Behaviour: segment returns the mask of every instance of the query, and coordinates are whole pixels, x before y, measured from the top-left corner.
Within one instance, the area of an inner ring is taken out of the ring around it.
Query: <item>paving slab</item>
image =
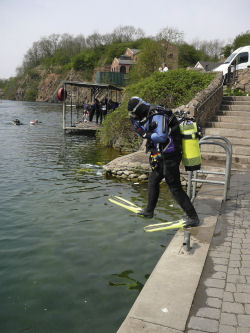
[[[118,333],[161,332],[167,333],[178,332],[183,332],[185,329],[190,310],[207,255],[217,222],[223,197],[223,186],[220,185],[204,184],[195,201],[195,206],[199,212],[201,222],[201,226],[190,229],[191,235],[191,248],[190,252],[186,252],[183,246],[184,232],[180,229],[174,237],[158,262],[119,330]],[[221,282],[214,282],[215,287],[219,284],[221,288]],[[210,288],[215,290],[216,295],[216,288]]]
[[[211,309],[216,310],[215,315],[220,311],[220,316],[213,319],[218,323],[213,326],[213,332],[218,333],[224,332],[227,333],[233,332],[241,333],[250,332],[250,317],[249,313],[250,307],[250,276],[248,246],[249,225],[244,222],[250,220],[250,171],[244,172],[235,172],[231,179],[231,186],[229,191],[228,200],[222,204],[221,211],[203,270],[202,274],[193,302],[184,332],[189,333],[191,329],[198,328],[206,333],[206,328],[200,320],[201,314],[203,319],[211,319]],[[225,286],[215,283],[215,288],[211,289],[211,280],[218,269],[218,264],[213,260],[216,258],[223,258],[229,260],[223,265],[224,275]],[[211,302],[211,297],[221,299],[221,304],[218,302]],[[205,305],[209,306],[210,310],[201,312]]]

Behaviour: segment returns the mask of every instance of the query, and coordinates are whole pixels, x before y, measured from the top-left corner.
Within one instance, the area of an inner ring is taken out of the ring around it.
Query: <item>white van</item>
[[[250,68],[250,46],[245,46],[237,49],[227,58],[225,62],[216,68],[213,69],[215,72],[222,71],[224,76],[229,72],[227,71],[231,69],[231,73],[233,71],[235,66],[236,66],[236,70]],[[230,69],[228,68],[231,67]]]

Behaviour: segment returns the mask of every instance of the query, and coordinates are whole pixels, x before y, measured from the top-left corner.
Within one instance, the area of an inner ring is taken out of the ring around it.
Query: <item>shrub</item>
[[[28,88],[25,93],[24,100],[29,101],[36,101],[37,95],[38,95],[38,91],[37,87],[33,87],[35,86]]]
[[[128,86],[125,92],[122,105],[116,110],[107,116],[102,127],[98,133],[98,137],[102,143],[108,146],[119,146],[126,150],[137,150],[142,140],[136,136],[134,132],[128,116],[127,107],[128,100],[133,96],[139,96],[146,101],[152,104],[157,104],[165,107],[174,108],[181,105],[186,104],[194,97],[196,93],[206,88],[215,76],[217,74],[211,73],[203,73],[195,71],[188,71],[180,69],[182,70],[174,70],[164,73],[156,72],[146,79],[136,84]]]
[[[139,148],[141,144],[142,140],[134,132],[128,116],[127,107],[128,97],[125,97],[122,104],[119,108],[112,112],[107,115],[103,123],[103,125],[97,133],[97,137],[104,146],[110,146],[128,151],[133,151]]]
[[[74,58],[72,62],[73,64],[73,69],[77,71],[80,70],[92,70],[94,67],[95,63],[97,59],[96,58],[95,52],[92,50],[85,50],[83,51],[75,57]]]
[[[131,96],[138,95],[142,98],[150,103],[157,104],[161,105],[165,107],[174,108],[183,104],[187,104],[195,95],[198,92],[206,88],[215,76],[217,74],[211,73],[203,73],[193,70],[189,70],[182,69],[178,70],[171,70],[165,73],[155,72],[148,78],[128,87],[126,92]]]
[[[229,96],[246,96],[250,95],[250,92],[246,91],[241,90],[243,89],[237,88],[233,89],[231,88],[227,88],[224,93],[224,95]]]

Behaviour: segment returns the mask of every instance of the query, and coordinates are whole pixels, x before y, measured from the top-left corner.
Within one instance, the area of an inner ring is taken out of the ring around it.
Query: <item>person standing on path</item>
[[[162,72],[167,72],[168,71],[168,67],[167,67],[166,63],[163,63],[162,70]]]

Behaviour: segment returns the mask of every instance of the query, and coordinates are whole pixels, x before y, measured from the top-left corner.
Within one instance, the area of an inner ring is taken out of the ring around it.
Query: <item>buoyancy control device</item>
[[[200,151],[199,140],[202,136],[201,130],[194,118],[189,116],[189,112],[180,111],[173,113],[171,109],[166,109],[162,107],[155,107],[153,106],[149,113],[149,114],[145,121],[149,120],[150,126],[154,126],[154,123],[151,124],[151,120],[154,115],[161,115],[164,117],[163,124],[163,132],[168,131],[169,134],[175,132],[177,126],[179,127],[182,140],[182,162],[184,166],[186,171],[192,171],[199,170],[201,166],[201,155]],[[176,117],[178,121],[176,125],[172,127],[170,126],[173,117]],[[166,153],[168,148],[169,152],[174,151],[174,145],[172,150],[168,143],[166,148],[162,151]],[[171,135],[170,139],[169,143],[171,143]]]
[[[180,122],[179,126],[182,137],[182,162],[184,166],[187,171],[192,171],[199,170],[201,166],[201,155],[200,151],[199,140],[201,136],[201,131],[196,122],[194,118],[185,118]]]

